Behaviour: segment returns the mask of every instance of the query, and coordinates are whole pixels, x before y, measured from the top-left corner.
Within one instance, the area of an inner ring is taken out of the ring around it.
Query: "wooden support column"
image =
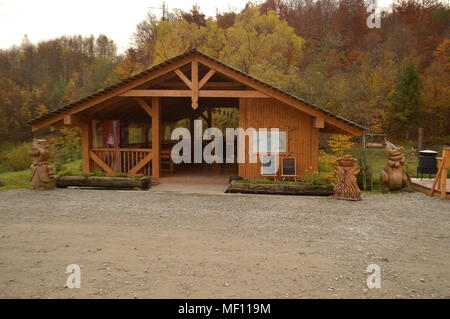
[[[161,141],[160,136],[161,118],[161,114],[160,97],[152,97],[152,115],[153,113],[152,120],[152,183],[159,183],[160,171],[160,147]]]
[[[194,122],[195,118],[193,115],[189,117],[189,127],[191,146],[191,163],[194,163]]]
[[[90,119],[85,121],[80,125],[81,129],[81,136],[82,150],[83,172],[85,173],[89,173],[91,172],[90,157],[90,151],[92,147],[92,122]]]
[[[211,128],[212,126],[212,110],[213,109],[209,108],[207,110],[207,124],[208,128]]]
[[[192,107],[194,110],[197,109],[198,105],[199,85],[198,74],[198,63],[195,59],[194,61],[192,61],[191,73],[192,93]]]

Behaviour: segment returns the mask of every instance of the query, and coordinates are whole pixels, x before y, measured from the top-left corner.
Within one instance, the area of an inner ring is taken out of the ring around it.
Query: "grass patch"
[[[4,190],[20,188],[25,188],[29,187],[30,174],[30,170],[25,170],[21,171],[9,172],[0,174],[0,179],[1,183],[0,190]]]
[[[26,169],[20,171],[1,173],[0,176],[0,181],[3,183],[0,183],[0,191],[3,190],[22,188],[27,188],[29,187],[31,171],[30,169]],[[80,160],[76,160],[72,162],[65,164],[66,170],[72,172],[77,175],[81,174],[80,165],[81,167],[81,158]]]

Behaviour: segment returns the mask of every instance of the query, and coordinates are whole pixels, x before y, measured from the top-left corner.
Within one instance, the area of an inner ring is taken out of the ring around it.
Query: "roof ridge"
[[[53,111],[47,113],[29,121],[27,123],[31,125],[75,106],[113,89],[121,86],[158,69],[166,65],[174,62],[180,59],[193,54],[197,54],[226,67],[237,73],[242,75],[271,89],[288,96],[289,97],[300,101],[313,108],[330,116],[345,122],[350,125],[364,130],[368,129],[363,126],[344,118],[299,97],[293,94],[267,83],[219,60],[201,51],[197,48],[193,47],[180,54],[152,66],[138,73],[127,78],[125,78],[103,89],[99,90],[76,101],[72,102]]]

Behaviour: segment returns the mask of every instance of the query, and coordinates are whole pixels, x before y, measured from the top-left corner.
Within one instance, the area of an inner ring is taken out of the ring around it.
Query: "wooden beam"
[[[197,93],[197,97],[220,97],[237,98],[241,97],[246,98],[269,98],[266,94],[258,91],[252,90],[198,90]],[[136,97],[191,97],[194,95],[193,90],[131,90],[121,95],[121,96]]]
[[[148,113],[150,117],[153,117],[153,110],[151,106],[147,104],[143,98],[137,97],[135,98],[139,105]]]
[[[317,118],[313,118],[313,122],[312,124],[313,128],[317,128],[319,129],[324,128],[324,118],[322,117],[315,117]]]
[[[92,143],[92,139],[91,120],[88,120],[81,125],[81,138],[82,150],[83,172],[86,173],[90,173],[91,171],[90,158],[90,151]]]
[[[160,172],[160,134],[161,112],[160,97],[152,97],[152,108],[153,112],[152,121],[152,180],[155,184],[159,182]]]
[[[63,119],[64,115],[71,114],[76,114],[113,97],[118,96],[138,86],[160,77],[179,68],[188,63],[192,60],[192,57],[187,57],[172,63],[163,68],[156,70],[129,83],[121,86],[115,89],[113,89],[101,95],[92,98],[68,110],[42,120],[37,123],[32,125],[32,130],[33,132],[50,125]]]
[[[208,81],[216,72],[214,69],[210,69],[212,70],[209,70],[207,74],[200,80],[198,87],[200,90]]]
[[[65,126],[66,125],[72,125],[73,123],[73,116],[71,115],[65,115],[64,118],[63,122]]]
[[[63,119],[62,124],[68,126],[76,126],[81,127],[85,122],[89,121],[89,117],[84,116],[80,115],[65,115]]]
[[[128,176],[132,176],[136,175],[138,171],[142,169],[148,162],[152,160],[152,153],[149,153],[127,173]]]
[[[198,63],[197,59],[192,61],[191,72],[192,92],[192,107],[194,110],[198,108],[199,87],[198,76]]]
[[[207,82],[202,85],[203,88],[236,88],[243,87],[244,85],[240,83],[234,82]],[[177,88],[183,85],[183,82],[164,82],[166,83],[161,83],[160,86],[164,87],[173,88]],[[206,75],[205,76],[199,83],[200,86],[200,83],[205,79]]]
[[[175,69],[175,72],[182,81],[183,81],[191,90],[193,86],[191,81],[187,78],[181,70],[177,69],[176,71]]]
[[[198,95],[200,96],[198,97],[219,97],[240,98],[267,98],[269,97],[265,94],[259,91],[251,90],[200,90]]]
[[[132,97],[191,97],[192,95],[192,91],[190,90],[129,90],[129,91],[122,94],[119,96]]]
[[[113,169],[106,164],[99,156],[92,151],[90,151],[90,158],[104,170],[107,174],[112,175],[116,173]]]

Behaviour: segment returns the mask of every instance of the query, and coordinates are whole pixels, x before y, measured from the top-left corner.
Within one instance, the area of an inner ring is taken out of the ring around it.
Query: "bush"
[[[322,172],[327,172],[329,173],[334,171],[334,167],[336,166],[336,162],[337,158],[335,155],[328,153],[325,152],[325,150],[320,150],[319,153],[319,171]]]
[[[101,171],[100,171],[94,171],[89,175],[92,176],[96,176],[103,177],[107,175],[103,172]]]
[[[0,187],[5,186],[5,184],[0,178]]]
[[[62,170],[58,172],[57,175],[62,176],[72,176],[74,175],[72,171],[68,170]]]
[[[77,129],[69,128],[62,128],[58,133],[48,137],[47,139],[50,143],[51,161],[55,163],[65,164],[67,163],[81,158],[81,145],[79,133]]]
[[[332,185],[331,179],[325,177],[321,175],[320,174],[319,172],[315,172],[311,170],[307,170],[302,176],[302,181],[304,184],[311,185],[323,185],[328,186]]]
[[[4,152],[2,156],[3,168],[9,171],[18,171],[23,170],[29,168],[32,162],[29,152],[31,148],[31,143],[23,143],[13,147],[5,152]]]
[[[257,179],[244,179],[236,180],[237,183],[241,183],[260,184],[277,184],[296,185],[303,184],[303,182],[289,181],[281,181],[271,180],[264,178],[261,178]]]
[[[373,172],[371,163],[368,160],[367,155],[364,149],[353,150],[353,155],[357,160],[357,164],[360,168],[360,172],[356,175],[358,187],[362,190],[372,190],[374,187]]]

